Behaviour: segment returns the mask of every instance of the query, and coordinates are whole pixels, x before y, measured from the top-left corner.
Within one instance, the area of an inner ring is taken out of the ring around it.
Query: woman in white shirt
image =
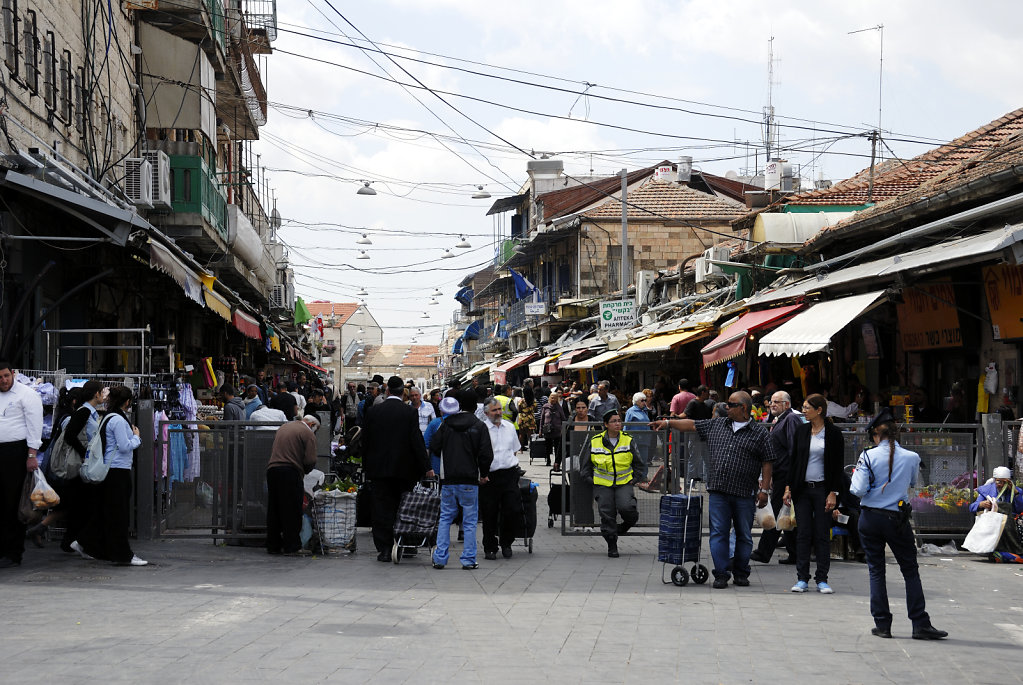
[[[837,505],[839,491],[844,485],[843,469],[844,435],[827,417],[828,400],[822,395],[813,393],[807,397],[802,407],[807,422],[797,427],[794,435],[788,482],[785,487],[784,500],[786,504],[794,503],[797,526],[797,583],[791,588],[792,592],[804,592],[808,590],[811,544],[816,553],[816,572],[814,577],[818,591],[824,594],[834,593],[827,581],[830,567],[830,540],[831,512]]]

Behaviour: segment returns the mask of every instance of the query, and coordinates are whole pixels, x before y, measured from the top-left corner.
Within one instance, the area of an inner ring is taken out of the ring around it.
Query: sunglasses
[[[730,408],[736,408],[744,406],[744,404],[740,402],[726,402],[727,407]]]

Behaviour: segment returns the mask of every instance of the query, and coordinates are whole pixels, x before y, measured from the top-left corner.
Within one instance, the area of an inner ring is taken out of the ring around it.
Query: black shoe
[[[12,559],[8,557],[3,557],[5,558],[0,558],[0,569],[7,568],[18,567],[21,565],[21,561]]]
[[[889,639],[893,637],[889,628],[875,627],[871,629],[871,634],[878,637]]]
[[[390,553],[379,553],[377,557],[377,561],[382,562],[389,563],[392,561],[392,557]]]
[[[511,558],[513,555],[513,550],[511,546],[505,546],[501,548],[502,556],[505,558]]]
[[[732,583],[736,586],[743,587],[747,587],[751,584],[748,578],[735,577]]]
[[[760,563],[770,563],[770,557],[766,557],[758,550],[754,550],[750,555],[750,560]]]
[[[497,553],[495,552],[485,552],[485,557],[484,555],[485,560],[496,560],[497,558]]]
[[[609,558],[619,558],[620,554],[617,548],[617,543],[608,543],[608,550],[607,554]]]
[[[792,555],[788,556],[783,558],[779,558],[778,564],[782,565],[796,565],[796,558]]]
[[[728,584],[727,579],[723,578],[716,578],[713,583],[712,587],[715,589],[723,589],[727,588]]]
[[[919,628],[913,628],[912,638],[919,640],[936,640],[946,638],[949,634],[945,631],[939,630],[930,625]]]
[[[462,570],[474,570],[479,568],[479,567],[478,563],[472,563],[474,564],[464,565],[462,566]]]
[[[442,570],[446,567],[442,564],[437,563],[433,563],[432,565],[434,569],[441,570]]]

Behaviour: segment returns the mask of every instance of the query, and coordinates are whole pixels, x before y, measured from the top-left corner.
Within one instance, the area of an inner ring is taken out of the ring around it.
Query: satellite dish
[[[730,170],[725,173],[725,178],[733,181],[737,181],[739,177],[738,176],[737,172],[733,170]]]

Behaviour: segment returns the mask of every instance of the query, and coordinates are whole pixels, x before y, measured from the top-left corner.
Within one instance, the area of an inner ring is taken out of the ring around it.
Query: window
[[[19,70],[19,60],[20,56],[18,30],[17,0],[2,0],[2,15],[4,35],[4,46],[5,62],[12,75],[18,76]]]
[[[57,109],[58,76],[55,49],[55,41],[53,31],[46,31],[45,38],[43,44],[42,56],[43,62],[43,81],[44,85],[43,94],[46,106],[53,112]]]
[[[58,88],[59,93],[60,105],[59,114],[69,125],[72,120],[74,112],[74,76],[71,64],[71,56],[69,50],[64,50],[60,58],[60,84]]]
[[[617,290],[621,289],[620,281],[621,273],[621,246],[617,245],[610,245],[607,249],[608,281],[608,291],[613,294]],[[634,264],[634,246],[630,245],[628,255],[631,268]],[[633,278],[635,275],[634,270],[630,268],[628,277]]]
[[[32,93],[38,93],[38,77],[39,73],[38,62],[38,40],[36,22],[36,13],[32,10],[27,10],[23,22],[23,55],[25,79],[26,85]]]

